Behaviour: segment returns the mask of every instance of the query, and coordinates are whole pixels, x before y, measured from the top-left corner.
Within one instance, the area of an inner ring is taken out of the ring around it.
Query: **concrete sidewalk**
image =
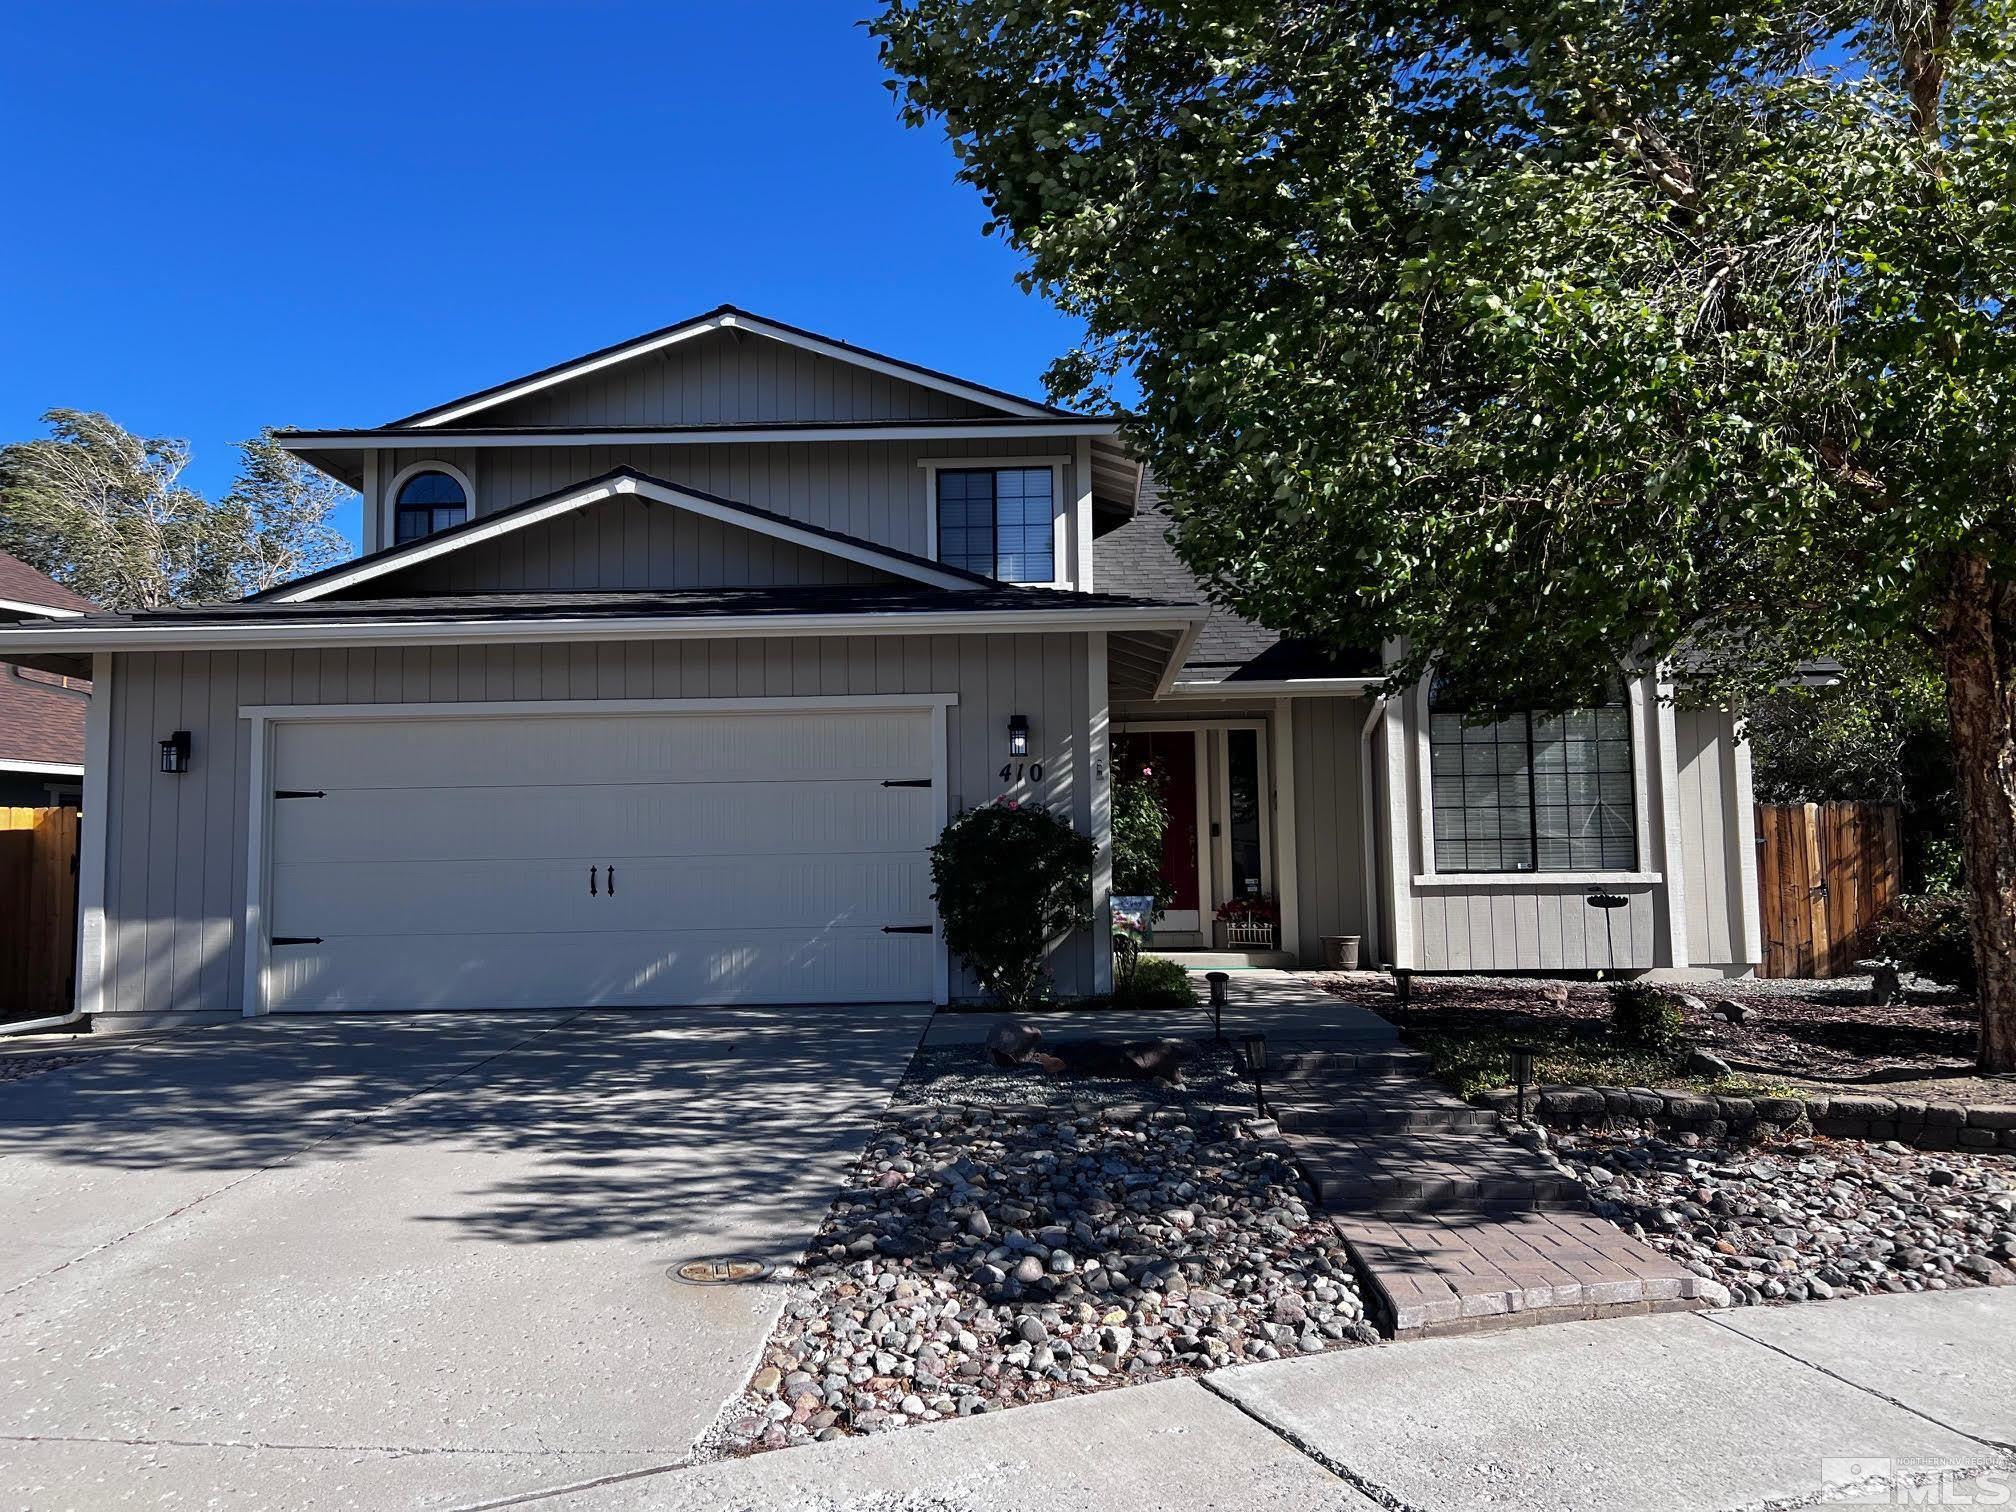
[[[566,1487],[513,1503],[573,1512],[1018,1512],[1360,1509],[1631,1512],[1718,1512],[1815,1504],[1892,1505],[1901,1484],[1928,1506],[1927,1478],[1952,1475],[1958,1483],[1945,1505],[2016,1488],[2016,1291],[1964,1291],[1735,1312],[1624,1319],[1338,1352],[754,1458]]]

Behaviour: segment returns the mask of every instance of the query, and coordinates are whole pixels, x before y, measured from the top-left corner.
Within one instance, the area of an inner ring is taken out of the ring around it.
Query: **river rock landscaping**
[[[733,1454],[955,1417],[1238,1363],[1375,1340],[1342,1240],[1318,1214],[1283,1142],[1242,1110],[1130,1103],[1075,1108],[938,1105],[897,1110],[881,1125],[795,1279],[747,1393],[724,1413],[713,1449]]]
[[[1550,1153],[1590,1190],[1593,1208],[1698,1274],[1723,1284],[1736,1305],[2016,1283],[2016,1157],[1913,1150],[1897,1143],[1795,1138],[1745,1143],[1677,1136],[1553,1132],[1529,1128],[1514,1137]]]

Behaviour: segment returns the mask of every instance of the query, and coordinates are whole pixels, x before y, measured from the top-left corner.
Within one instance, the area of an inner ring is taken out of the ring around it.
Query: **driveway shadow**
[[[440,1190],[421,1217],[459,1237],[525,1244],[762,1226],[770,1216],[802,1215],[807,1196],[832,1187],[835,1161],[850,1159],[908,1062],[928,1009],[823,1006],[271,1020],[180,1035],[0,1087],[0,1188],[11,1170],[217,1174],[221,1181],[282,1162],[292,1167],[389,1157],[386,1169],[406,1172],[418,1158]]]

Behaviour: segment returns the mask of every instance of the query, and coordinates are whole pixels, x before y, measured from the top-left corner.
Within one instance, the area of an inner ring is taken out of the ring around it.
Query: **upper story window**
[[[418,540],[464,522],[468,516],[468,495],[462,482],[445,471],[430,469],[412,473],[398,488],[395,505],[395,545]]]
[[[1019,468],[940,469],[936,473],[938,559],[946,564],[1010,582],[1050,582],[1054,580],[1055,474],[1050,466]]]
[[[1557,713],[1498,713],[1483,723],[1431,694],[1430,735],[1434,861],[1437,873],[1631,871],[1637,863],[1631,714],[1625,702]]]

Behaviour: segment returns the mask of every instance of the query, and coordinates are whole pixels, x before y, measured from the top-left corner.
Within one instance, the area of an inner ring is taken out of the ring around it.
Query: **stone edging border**
[[[1543,1123],[1567,1128],[1598,1127],[1621,1121],[1650,1122],[1660,1126],[1710,1136],[1752,1132],[1775,1133],[1803,1125],[1822,1136],[1900,1142],[1926,1150],[1966,1149],[2016,1151],[2016,1104],[1967,1105],[1862,1094],[1822,1097],[1731,1096],[1683,1090],[1551,1084],[1528,1091],[1528,1108]],[[1477,1095],[1472,1101],[1507,1115],[1515,1110],[1518,1096],[1513,1089],[1491,1089]]]

